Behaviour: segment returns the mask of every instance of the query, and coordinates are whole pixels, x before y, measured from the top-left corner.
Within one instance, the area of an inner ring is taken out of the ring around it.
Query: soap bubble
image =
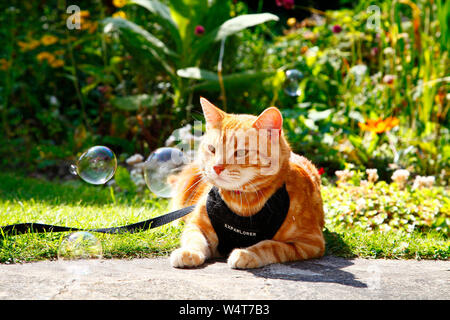
[[[176,148],[167,147],[163,147],[152,152],[146,161],[143,168],[145,181],[150,190],[158,196],[160,197],[169,198],[173,196],[173,190],[168,181],[168,177],[181,171],[186,159],[182,151]]]
[[[72,174],[80,176],[85,181],[89,183],[98,185],[103,184],[110,180],[114,176],[117,166],[117,160],[115,154],[108,148],[104,146],[94,146],[82,154],[76,164],[70,166],[69,170]]]
[[[290,96],[295,97],[301,95],[300,82],[303,78],[303,73],[296,69],[291,69],[285,71],[286,78],[284,86],[284,92]]]
[[[58,259],[65,260],[88,259],[96,258],[98,259],[102,257],[102,246],[99,240],[92,234],[88,232],[80,231],[71,234],[64,239],[61,243],[58,252]]]

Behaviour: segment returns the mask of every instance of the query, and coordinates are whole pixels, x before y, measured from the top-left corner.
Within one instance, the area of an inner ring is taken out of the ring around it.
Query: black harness
[[[217,187],[213,187],[209,193],[206,204],[206,208],[209,218],[218,237],[218,250],[220,254],[227,255],[235,248],[247,247],[255,244],[263,240],[272,239],[286,218],[290,204],[290,200],[285,185],[284,185],[274,193],[268,200],[260,211],[253,215],[248,217],[239,216],[230,209],[221,197]]]

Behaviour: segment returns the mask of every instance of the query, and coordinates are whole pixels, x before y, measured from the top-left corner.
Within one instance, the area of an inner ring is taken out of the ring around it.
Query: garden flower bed
[[[376,4],[363,0],[331,10],[319,2],[317,7],[305,7],[297,1],[259,1],[257,8],[242,1],[198,1],[194,8],[191,1],[143,0],[86,1],[67,7],[62,1],[23,1],[0,12],[0,37],[3,41],[0,56],[0,169],[14,174],[0,174],[0,225],[31,220],[87,227],[122,224],[165,212],[167,203],[148,193],[141,172],[126,162],[135,154],[141,154],[140,161],[169,141],[175,145],[174,131],[181,129],[185,133],[200,116],[199,96],[204,96],[228,112],[257,114],[274,104],[284,116],[283,129],[294,151],[312,160],[322,176],[326,223],[327,253],[345,256],[449,259],[450,207],[448,193],[450,155],[449,28],[450,1],[386,0]],[[101,236],[105,257],[138,256],[168,253],[177,245],[180,227],[168,227],[139,235],[127,236]],[[100,188],[82,185],[69,177],[68,164],[78,159],[81,153],[94,145],[106,145],[115,151],[119,163],[113,184]],[[55,258],[61,234],[11,236],[0,240],[0,263]],[[30,175],[52,179],[56,182],[23,178]]]

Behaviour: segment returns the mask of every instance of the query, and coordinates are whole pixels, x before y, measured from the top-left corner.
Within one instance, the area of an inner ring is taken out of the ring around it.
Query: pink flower
[[[371,54],[372,56],[376,56],[379,52],[379,48],[377,47],[373,47],[371,50]]]
[[[200,36],[204,34],[205,30],[205,28],[203,26],[199,25],[195,27],[195,32],[194,30],[195,35]]]
[[[294,8],[295,2],[294,0],[284,0],[283,3],[284,8],[288,10],[290,10]]]
[[[339,25],[334,25],[332,29],[332,32],[338,34],[336,33],[340,33],[342,31],[342,27]]]
[[[110,94],[108,93],[111,91],[111,87],[107,85],[102,85],[97,87],[97,90],[104,95]]]
[[[383,81],[384,83],[389,85],[393,84],[394,80],[395,80],[395,76],[393,75],[388,74],[383,77]]]
[[[282,6],[286,9],[288,10],[293,9],[295,4],[295,0],[275,0],[277,6]]]

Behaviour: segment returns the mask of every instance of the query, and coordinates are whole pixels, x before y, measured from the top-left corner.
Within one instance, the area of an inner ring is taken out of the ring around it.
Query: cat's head
[[[221,110],[205,99],[200,99],[206,122],[206,132],[199,147],[199,162],[203,175],[209,182],[218,187],[226,190],[247,191],[256,191],[262,184],[269,183],[271,179],[278,175],[283,166],[290,157],[290,149],[284,138],[282,131],[283,118],[279,110],[275,107],[271,107],[265,110],[258,116],[242,114],[229,114]]]

